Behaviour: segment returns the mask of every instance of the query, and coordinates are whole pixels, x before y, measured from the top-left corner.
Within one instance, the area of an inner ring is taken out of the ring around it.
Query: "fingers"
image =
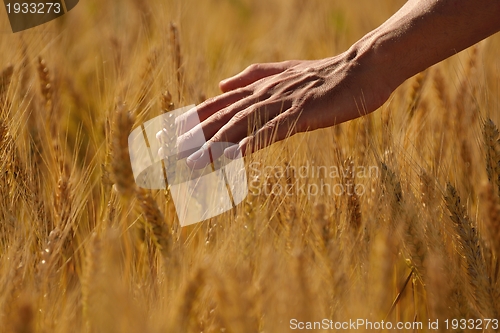
[[[262,149],[276,142],[284,140],[284,139],[293,135],[300,131],[297,124],[299,119],[300,114],[297,107],[293,107],[292,109],[287,110],[268,122],[253,135],[249,136],[244,139],[237,145],[232,146],[224,150],[224,155],[231,159],[237,158],[239,156],[245,156]]]
[[[175,119],[176,127],[176,134],[168,133],[165,129],[157,133],[157,139],[163,144],[171,139],[175,139],[177,158],[181,159],[187,157],[203,145],[207,141],[213,138],[225,124],[230,124],[228,133],[232,136],[222,136],[227,131],[225,130],[213,142],[237,142],[246,136],[247,130],[247,120],[236,116],[239,112],[252,106],[259,107],[258,98],[253,96],[248,96],[247,91],[234,91],[223,95],[223,97],[206,102],[201,105],[186,112]],[[165,155],[166,149],[161,149],[159,153],[161,156]],[[226,105],[227,102],[231,106],[220,109],[220,107]]]
[[[224,80],[220,82],[219,87],[224,92],[228,92],[236,89],[245,87],[263,78],[281,73],[287,69],[299,62],[295,61],[286,61],[284,62],[269,63],[257,64],[253,64],[248,67],[240,73],[234,76]]]
[[[183,158],[189,155],[195,148],[198,149],[206,140],[204,130],[200,125],[206,120],[213,115],[217,115],[216,118],[223,121],[228,121],[228,117],[234,114],[241,109],[245,108],[256,101],[254,98],[246,98],[252,94],[250,90],[236,90],[208,100],[198,106],[179,116],[175,119],[176,129],[175,135],[177,146],[177,150],[179,153],[178,158]],[[164,131],[157,133],[157,139],[160,140],[169,134]],[[222,110],[228,106],[231,106],[232,113],[228,114]]]
[[[203,145],[200,149],[188,157],[186,161],[187,166],[193,169],[200,169],[205,167],[211,163],[213,163],[214,167],[217,169],[226,164],[224,160],[219,158],[224,155],[224,150],[229,147],[234,145],[226,142],[215,142],[215,143]]]
[[[204,167],[224,154],[225,157],[232,159],[249,154],[253,152],[264,148],[275,142],[280,141],[296,133],[296,124],[298,117],[292,109],[290,109],[280,114],[280,111],[275,112],[274,118],[269,121],[253,135],[246,137],[246,130],[249,126],[243,126],[236,121],[232,124],[228,124],[219,131],[224,133],[230,138],[242,137],[242,140],[238,139],[227,140],[227,142],[239,142],[239,145],[225,146],[220,146],[216,136],[209,141],[198,151],[187,158],[186,162],[188,166],[195,169]]]
[[[198,148],[207,141],[211,139],[225,124],[234,123],[233,117],[239,112],[256,103],[256,99],[252,97],[248,97],[235,103],[229,107],[213,114],[213,115],[201,123],[198,121],[196,125],[192,127],[189,131],[179,136],[177,140],[177,145],[179,153],[178,157],[183,158],[190,155],[189,150],[195,147]],[[246,127],[242,128],[233,128],[232,133],[237,132],[241,130],[243,134],[240,139],[246,135]],[[227,140],[213,140],[218,141],[232,142]]]
[[[253,91],[249,89],[238,89],[225,93],[221,95],[207,100],[196,107],[194,110],[185,114],[193,114],[193,112],[196,112],[199,122],[202,122],[208,118],[215,113],[223,109],[228,106],[233,104],[251,95],[252,95]]]
[[[200,127],[204,134],[207,141],[214,142],[238,142],[242,139],[247,136],[249,130],[253,132],[253,128],[261,126],[269,120],[276,116],[284,110],[288,109],[291,105],[291,101],[276,101],[266,100],[257,102],[254,98],[248,98],[238,104],[230,107],[212,116],[202,123]]]
[[[197,152],[189,156],[186,161],[188,166],[192,168],[196,168],[203,167],[222,156],[227,147],[222,147],[220,143],[238,143],[248,135],[248,131],[253,127],[259,126],[259,124],[266,124],[263,128],[273,125],[268,121],[278,116],[284,110],[290,107],[290,103],[283,104],[281,101],[271,103],[267,102],[262,102],[252,105],[232,116],[228,122],[221,126],[221,122],[216,119],[209,119],[195,129],[204,131],[207,136],[207,142],[201,150],[206,150],[208,153],[203,153]],[[211,134],[215,132],[212,136],[208,136],[209,132]]]

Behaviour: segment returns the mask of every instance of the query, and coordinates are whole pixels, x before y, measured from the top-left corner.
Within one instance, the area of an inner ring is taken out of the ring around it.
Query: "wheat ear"
[[[456,235],[455,236],[459,253],[463,264],[466,270],[467,281],[470,287],[469,297],[471,302],[479,313],[486,318],[498,318],[495,304],[496,302],[493,297],[494,293],[488,277],[488,273],[480,244],[477,228],[468,216],[460,201],[460,198],[456,190],[449,182],[446,187],[446,191],[445,200]]]

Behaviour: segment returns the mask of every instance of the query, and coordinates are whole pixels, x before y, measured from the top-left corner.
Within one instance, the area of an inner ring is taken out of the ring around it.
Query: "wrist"
[[[461,2],[449,1],[413,1],[409,0],[398,12],[376,29],[364,36],[347,51],[356,54],[359,61],[377,69],[382,80],[394,89],[407,79],[433,65],[461,51],[500,30],[500,24],[498,18],[500,11],[500,1],[465,1]]]
[[[384,87],[391,93],[409,77],[406,71],[401,66],[401,62],[397,58],[401,58],[401,54],[395,51],[389,47],[388,43],[384,43],[381,38],[379,29],[376,29],[364,36],[350,47],[345,53],[345,59],[353,64],[353,67],[358,67],[370,77],[373,79],[373,83]]]

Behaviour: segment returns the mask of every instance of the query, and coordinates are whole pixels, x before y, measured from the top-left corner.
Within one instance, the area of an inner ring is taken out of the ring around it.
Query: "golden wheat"
[[[362,318],[372,321],[421,321],[428,333],[427,320],[496,318],[499,314],[500,276],[500,154],[498,124],[500,99],[496,92],[500,78],[495,55],[500,47],[498,35],[413,77],[398,88],[378,111],[353,122],[292,137],[245,158],[250,193],[235,209],[200,223],[180,228],[170,187],[160,191],[139,188],[134,180],[128,148],[129,131],[153,117],[219,94],[216,83],[255,62],[321,58],[340,52],[395,11],[400,4],[392,1],[363,12],[371,1],[267,1],[127,0],[119,3],[88,0],[58,20],[18,34],[1,33],[0,80],[0,331],[5,332],[288,332],[292,319],[309,323],[325,319],[342,322]],[[313,194],[312,189],[344,188],[345,192]],[[263,119],[254,119],[247,124],[252,132]],[[376,168],[378,173],[367,175],[358,170]]]

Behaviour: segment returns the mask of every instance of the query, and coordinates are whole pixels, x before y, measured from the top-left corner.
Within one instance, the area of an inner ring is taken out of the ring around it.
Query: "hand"
[[[349,51],[333,58],[311,61],[291,61],[252,65],[239,74],[221,82],[220,87],[224,94],[205,101],[192,111],[197,113],[200,123],[192,128],[187,128],[188,132],[179,137],[178,143],[181,151],[183,145],[202,131],[207,141],[207,145],[187,158],[188,166],[196,168],[205,166],[211,161],[205,149],[219,142],[240,143],[225,150],[223,154],[232,158],[240,152],[243,156],[300,132],[304,132],[335,125],[358,117],[373,111],[383,104],[388,98],[393,89],[384,80],[377,68],[368,68],[355,59],[349,60]],[[222,152],[212,151],[212,158],[216,159]]]
[[[363,37],[347,51],[335,57],[314,61],[291,61],[252,65],[240,74],[221,82],[220,86],[224,94],[206,101],[190,114],[186,115],[188,120],[195,120],[196,126],[186,126],[186,132],[178,140],[178,148],[196,146],[188,143],[203,138],[208,141],[203,148],[188,157],[187,164],[191,167],[202,167],[222,154],[218,142],[233,142],[239,145],[224,149],[224,154],[230,157],[240,152],[245,155],[297,133],[335,125],[371,112],[383,104],[395,88],[408,78],[417,73],[500,30],[500,2],[488,0],[463,1],[459,3],[451,0],[432,1],[409,0],[398,12],[380,26]]]

